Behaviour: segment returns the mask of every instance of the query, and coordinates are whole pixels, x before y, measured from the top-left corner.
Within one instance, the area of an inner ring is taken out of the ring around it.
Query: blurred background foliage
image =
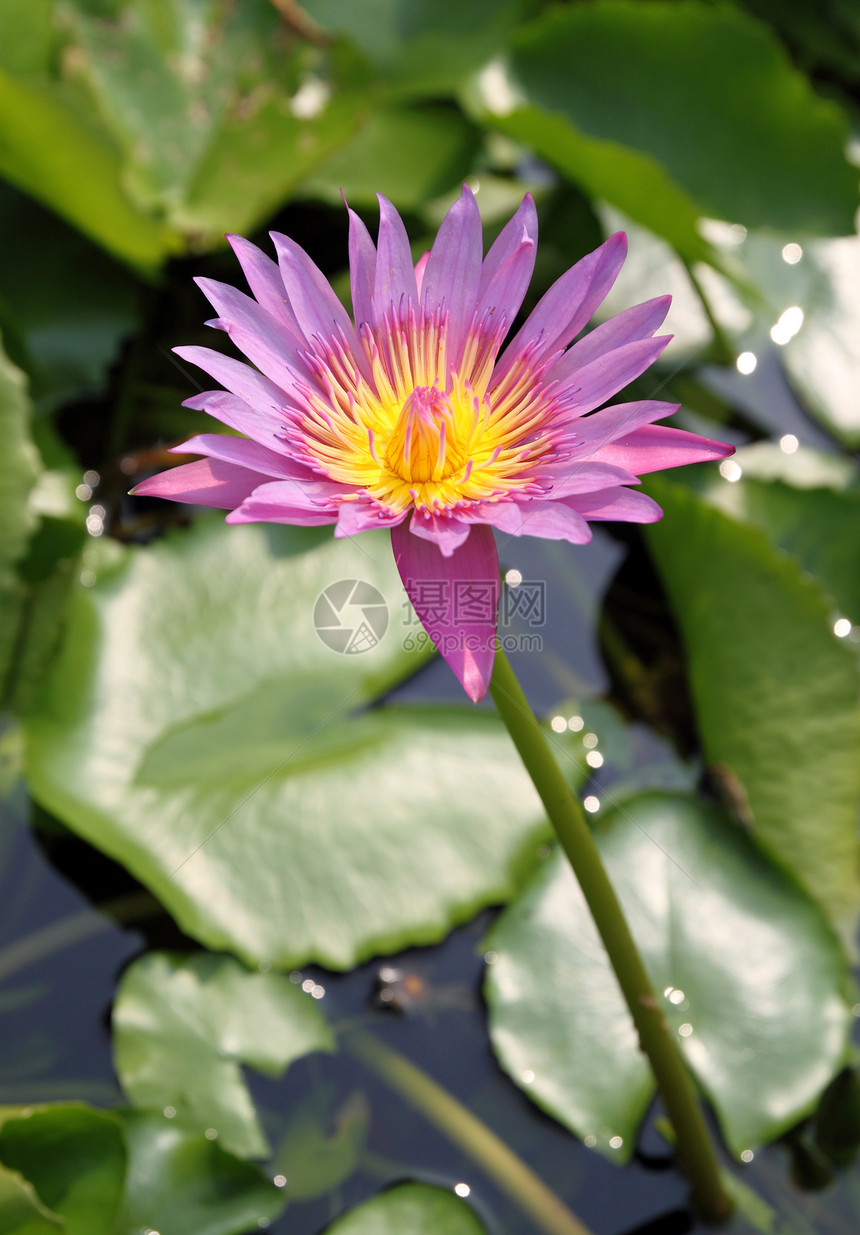
[[[477,1203],[385,1134],[392,1116],[366,1078],[374,1071],[420,1107],[422,1090],[378,1045],[350,1047],[349,1028],[368,1026],[420,1056],[432,1072],[433,1038],[409,1018],[439,1017],[457,1056],[456,991],[476,982],[482,970],[462,962],[480,944],[485,957],[490,1038],[501,1068],[560,1128],[521,1106],[508,1079],[466,1096],[600,1233],[679,1206],[640,1172],[606,1209],[597,1198],[629,1158],[654,1087],[573,887],[493,715],[465,707],[422,647],[390,638],[363,658],[332,658],[311,627],[315,597],[334,578],[367,578],[401,609],[387,538],[363,537],[360,546],[293,529],[225,528],[216,517],[130,498],[133,481],[172,461],[165,450],[201,428],[183,403],[197,383],[169,351],[176,343],[216,344],[205,330],[193,274],[238,281],[224,233],[240,232],[267,246],[266,229],[288,232],[348,297],[345,197],[375,227],[377,191],[405,216],[417,259],[463,183],[477,192],[488,243],[529,189],[538,201],[542,237],[526,311],[566,267],[622,226],[631,251],[606,313],[670,290],[674,337],[656,377],[641,379],[630,396],[671,398],[680,423],[740,448],[718,469],[686,469],[647,486],[667,512],[641,537],[633,528],[602,530],[587,549],[519,544],[503,565],[548,585],[544,653],[517,661],[597,830],[687,1056],[733,1160],[783,1136],[788,1154],[739,1183],[735,1231],[857,1230],[858,1084],[850,1039],[859,1008],[852,974],[860,893],[860,11],[852,0],[2,0],[0,4],[0,878],[9,892],[0,930],[0,1016],[9,1055],[0,1067],[0,1235],[235,1235],[319,1230],[475,1235],[575,1229],[543,1224],[491,1167]],[[136,928],[112,963],[142,951],[120,979],[113,1016],[114,1068],[99,1107],[25,1019],[46,1006],[47,1043],[69,1010],[58,969],[40,987],[20,984],[25,967],[74,945],[87,967],[97,933]],[[469,980],[429,994],[394,965],[380,970],[378,1009],[365,1006],[372,958],[435,942],[469,921],[459,961]],[[50,855],[60,870],[71,843],[76,880],[90,900],[65,919],[36,891]],[[240,1067],[278,1078],[289,1065],[305,1088],[261,1090]],[[22,858],[23,821],[36,825],[40,849]],[[329,1062],[337,1042],[370,1072]],[[802,1202],[786,1183],[831,1190]],[[385,1006],[407,1014],[403,1026],[385,1022]]]

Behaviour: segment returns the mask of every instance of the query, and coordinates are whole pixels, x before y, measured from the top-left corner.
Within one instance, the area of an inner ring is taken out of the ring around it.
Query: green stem
[[[91,909],[83,910],[51,923],[0,949],[0,982],[17,971],[45,958],[55,952],[98,934],[114,925],[108,914],[126,923],[154,916],[163,911],[161,906],[149,893],[143,891],[132,893],[101,905],[102,915]]]
[[[699,278],[695,273],[691,262],[682,259],[690,282],[699,299],[713,334],[718,363],[725,366],[731,367],[734,362],[736,351],[733,347],[729,338],[715,314]]]
[[[547,1235],[592,1235],[589,1231],[531,1169],[493,1132],[448,1092],[402,1055],[372,1036],[364,1033],[355,1033],[341,1040],[343,1047],[388,1086],[396,1091],[472,1158],[539,1226]]]
[[[692,1185],[694,1203],[705,1218],[719,1222],[731,1212],[731,1200],[723,1186],[716,1154],[684,1062],[660,1009],[649,978],[581,808],[559,768],[546,737],[530,707],[503,650],[498,645],[490,690],[498,711],[536,787],[559,840],[579,882],[634,1021],[641,1047],[650,1061],[658,1087],[676,1135],[679,1160]]]

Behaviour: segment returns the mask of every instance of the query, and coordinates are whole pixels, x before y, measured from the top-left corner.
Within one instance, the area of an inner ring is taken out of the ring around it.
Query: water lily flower
[[[291,238],[273,232],[277,264],[242,237],[228,236],[253,296],[207,278],[197,281],[219,316],[209,324],[226,331],[251,366],[198,345],[174,349],[225,387],[185,401],[246,436],[199,434],[175,450],[205,456],[143,481],[133,492],[226,509],[228,524],[261,521],[334,526],[337,538],[389,527],[398,571],[419,618],[473,701],[486,694],[493,665],[500,569],[493,532],[588,542],[594,520],[650,522],[662,517],[658,504],[634,488],[642,473],[730,455],[732,448],[689,432],[654,424],[678,408],[652,399],[601,406],[656,361],[672,336],[654,336],[669,309],[668,295],[626,310],[578,338],[613,284],[626,255],[626,236],[619,232],[559,277],[502,350],[526,294],[535,262],[538,216],[529,194],[483,257],[481,218],[473,194],[466,186],[443,220],[431,250],[414,266],[405,227],[391,203],[381,196],[377,246],[360,218],[350,209],[349,256],[354,323],[317,266]]]

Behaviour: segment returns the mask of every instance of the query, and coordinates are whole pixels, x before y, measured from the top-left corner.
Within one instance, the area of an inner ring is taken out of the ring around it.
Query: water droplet
[[[596,769],[602,766],[604,762],[604,757],[599,751],[591,750],[586,756],[586,761],[589,766]]]
[[[852,625],[851,621],[846,618],[839,618],[834,622],[833,629],[834,634],[839,638],[845,638],[851,633]]]
[[[792,454],[796,452],[799,446],[799,439],[793,434],[785,434],[780,438],[779,443],[780,449],[787,454]]]
[[[573,716],[569,718],[567,723],[570,730],[576,732],[581,731],[584,727],[584,719],[580,716]]]
[[[679,1026],[678,1031],[679,1035],[686,1038],[690,1036],[693,1032],[693,1027],[690,1023],[686,1022]]]
[[[273,1178],[273,1183],[276,1187],[280,1188],[284,1188],[287,1183],[287,1179],[285,1175],[281,1174],[276,1174]]]
[[[724,478],[730,482],[736,482],[742,477],[742,470],[739,464],[733,459],[725,459],[720,463],[719,468],[720,473]]]
[[[740,1157],[743,1162],[747,1163],[751,1162],[754,1158],[754,1152],[750,1149],[746,1149],[741,1152]]]
[[[565,731],[567,727],[567,722],[565,718],[559,715],[552,717],[550,724],[553,731],[557,733],[560,733]]]
[[[505,581],[508,586],[512,588],[518,587],[521,583],[523,577],[520,571],[512,568],[507,571],[505,575]]]
[[[743,375],[749,375],[753,373],[757,366],[757,357],[753,352],[745,351],[736,357],[736,367],[739,373]]]
[[[587,795],[583,801],[583,808],[589,813],[596,813],[600,807],[600,801],[595,795]]]
[[[454,1187],[454,1192],[460,1197],[464,1198],[470,1196],[471,1188],[466,1182],[459,1182]]]
[[[535,1073],[531,1070],[525,1070],[521,1075],[521,1080],[523,1084],[529,1085],[533,1083],[535,1079]]]
[[[790,265],[797,264],[801,259],[803,255],[803,249],[799,243],[790,242],[783,247],[781,255],[783,260]]]
[[[622,1147],[623,1143],[623,1137],[616,1135],[609,1138],[609,1146],[613,1149],[618,1149]]]
[[[804,321],[804,314],[802,309],[795,305],[787,308],[780,316],[778,320],[771,329],[770,336],[773,341],[781,346],[789,342],[799,331]]]

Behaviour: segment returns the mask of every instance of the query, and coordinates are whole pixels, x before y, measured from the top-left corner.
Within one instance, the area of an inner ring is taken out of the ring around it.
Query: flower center
[[[445,480],[461,467],[463,462],[457,439],[455,410],[449,397],[437,387],[418,386],[412,391],[404,402],[388,442],[385,457],[386,466],[396,475],[410,484]]]

